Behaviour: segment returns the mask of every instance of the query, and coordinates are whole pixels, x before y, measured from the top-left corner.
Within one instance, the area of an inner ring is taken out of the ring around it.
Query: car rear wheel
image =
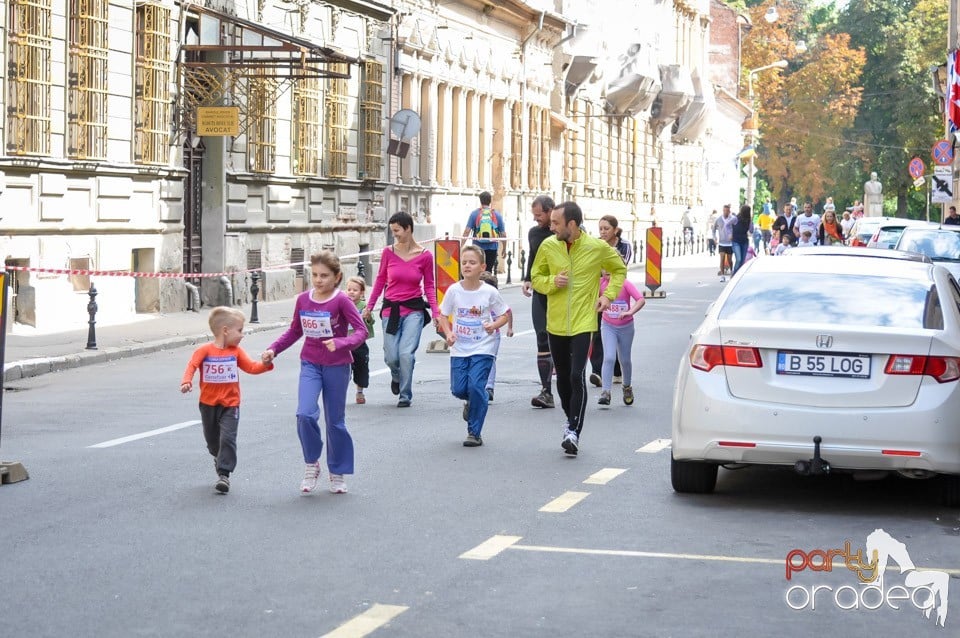
[[[712,493],[715,488],[718,471],[718,465],[713,463],[694,461],[678,461],[671,456],[671,480],[674,491],[682,493],[697,493],[701,494]]]
[[[940,488],[941,492],[941,500],[944,505],[951,508],[960,508],[960,475],[942,475]]]

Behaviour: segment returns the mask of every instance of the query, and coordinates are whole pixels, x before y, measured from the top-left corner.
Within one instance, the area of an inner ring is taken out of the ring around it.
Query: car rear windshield
[[[900,243],[900,250],[915,252],[929,256],[932,260],[943,261],[960,261],[960,233],[952,231],[939,231],[922,232],[914,231],[905,232]]]
[[[942,315],[935,288],[930,282],[870,275],[799,272],[795,273],[753,273],[747,272],[736,284],[719,313],[719,320],[787,322],[794,325],[810,323],[849,326],[904,328],[936,328],[942,325]]]

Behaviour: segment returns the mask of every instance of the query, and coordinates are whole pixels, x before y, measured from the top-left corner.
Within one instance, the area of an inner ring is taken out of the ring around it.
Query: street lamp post
[[[753,88],[753,75],[769,69],[781,69],[786,68],[789,64],[787,60],[779,60],[775,62],[764,66],[748,70],[748,96],[752,113],[750,128],[746,130],[749,137],[749,142],[748,146],[755,146],[756,142],[759,137],[758,124]],[[745,203],[753,208],[754,192],[755,170],[755,148],[753,148],[748,159],[747,176],[747,182]]]

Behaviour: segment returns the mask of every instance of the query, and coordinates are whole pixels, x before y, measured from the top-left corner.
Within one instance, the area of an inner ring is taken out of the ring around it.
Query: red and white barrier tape
[[[4,270],[13,271],[79,276],[152,278],[175,279],[210,278],[226,277],[260,272],[291,269],[297,267],[307,267],[311,264],[308,259],[304,261],[228,272],[208,273],[157,272],[139,272],[116,270],[69,269],[6,265]],[[341,260],[346,259],[352,259],[380,253],[380,250],[349,254],[340,256]],[[432,243],[442,239],[464,241],[471,238],[455,237],[423,239],[423,243]],[[484,241],[515,241],[507,238],[496,238]]]

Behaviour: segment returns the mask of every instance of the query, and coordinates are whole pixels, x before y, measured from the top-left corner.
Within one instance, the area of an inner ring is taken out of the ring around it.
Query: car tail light
[[[880,231],[879,230],[874,234],[873,234],[871,238],[869,243],[877,244],[879,240]]]
[[[724,366],[758,368],[762,367],[762,362],[758,348],[749,347],[697,344],[692,349],[690,355],[691,366],[700,370],[709,371],[718,366]]]
[[[940,383],[955,381],[960,379],[960,358],[955,357],[908,355],[890,355],[884,372],[889,375],[931,376]]]

